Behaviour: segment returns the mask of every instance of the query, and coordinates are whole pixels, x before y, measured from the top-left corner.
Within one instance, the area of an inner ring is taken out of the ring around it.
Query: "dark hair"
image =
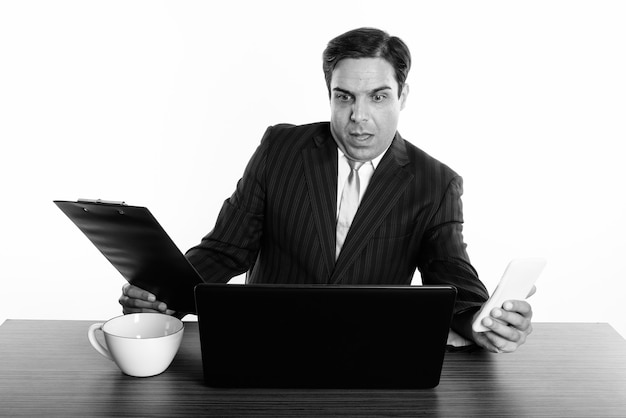
[[[348,58],[383,58],[391,64],[395,71],[395,77],[398,84],[398,92],[400,96],[411,65],[411,58],[409,49],[401,39],[376,28],[358,28],[338,36],[330,41],[323,53],[323,69],[329,94],[331,93],[330,89],[332,73],[339,61]]]

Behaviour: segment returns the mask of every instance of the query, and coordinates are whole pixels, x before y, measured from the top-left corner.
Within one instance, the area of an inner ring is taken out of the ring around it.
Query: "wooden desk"
[[[205,416],[321,416],[325,415],[408,416],[534,416],[575,417],[626,416],[626,341],[607,324],[537,324],[530,340],[517,353],[496,355],[480,351],[447,353],[440,385],[431,390],[304,390],[282,389],[214,389],[203,384],[197,324],[188,322],[182,346],[170,368],[161,375],[149,378],[134,378],[123,375],[112,362],[105,359],[92,348],[87,339],[87,328],[93,321],[42,321],[8,320],[0,328],[0,416]]]

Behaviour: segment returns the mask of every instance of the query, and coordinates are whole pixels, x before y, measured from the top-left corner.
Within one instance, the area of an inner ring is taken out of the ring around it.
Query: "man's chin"
[[[353,160],[358,161],[370,161],[374,159],[382,153],[375,150],[363,148],[352,148],[345,153],[347,157]]]

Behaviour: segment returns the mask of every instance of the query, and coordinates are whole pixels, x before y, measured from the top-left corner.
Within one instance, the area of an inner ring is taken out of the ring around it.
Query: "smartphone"
[[[506,268],[500,281],[495,290],[487,302],[482,307],[472,325],[472,329],[477,332],[484,332],[490,330],[483,326],[481,322],[483,318],[487,317],[493,308],[501,308],[504,302],[508,300],[522,300],[526,299],[534,284],[546,265],[546,260],[542,258],[522,258],[512,260]]]

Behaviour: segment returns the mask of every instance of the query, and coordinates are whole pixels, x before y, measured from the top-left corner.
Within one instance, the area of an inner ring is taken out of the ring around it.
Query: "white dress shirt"
[[[387,150],[386,150],[377,157],[363,165],[358,171],[360,184],[359,195],[359,204],[369,184],[373,174],[376,168],[385,154]],[[344,186],[351,169],[348,163],[348,159],[342,151],[338,148],[338,168],[337,191],[337,202],[340,202]],[[337,204],[337,217],[339,213],[339,204]]]

